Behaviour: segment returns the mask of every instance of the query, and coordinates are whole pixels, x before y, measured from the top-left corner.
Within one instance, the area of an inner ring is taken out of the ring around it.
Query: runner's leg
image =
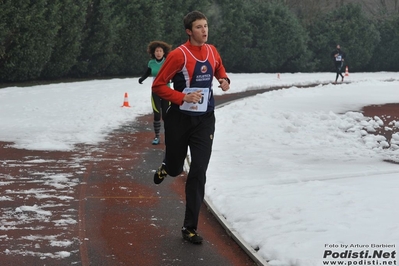
[[[165,135],[165,143],[166,147],[164,160],[166,173],[171,176],[176,176],[182,173],[185,159],[187,155],[188,147],[189,127],[190,129],[191,123],[190,116],[183,114],[177,110],[169,109],[164,119]]]
[[[197,229],[200,209],[201,205],[203,202],[205,192],[206,174],[211,155],[213,141],[213,137],[215,129],[215,117],[213,112],[211,112],[199,117],[192,117],[193,123],[193,129],[189,141],[191,160],[190,170],[188,174],[185,188],[186,200],[186,204],[185,217],[183,226],[187,228]]]
[[[158,140],[160,135],[161,121],[161,98],[157,95],[154,93],[152,93],[151,99],[154,117],[153,124],[155,134],[155,138],[158,138]]]

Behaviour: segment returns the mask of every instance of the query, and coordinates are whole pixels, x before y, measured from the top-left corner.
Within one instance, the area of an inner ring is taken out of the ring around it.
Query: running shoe
[[[190,229],[183,227],[181,231],[182,231],[182,235],[183,239],[184,239],[192,243],[197,244],[201,244],[203,240],[203,238],[197,233],[195,229]]]
[[[167,175],[167,173],[165,169],[164,170],[164,166],[166,165],[162,164],[155,173],[154,176],[154,182],[155,184],[159,184],[164,180]]]
[[[154,138],[153,142],[152,140],[152,145],[158,145],[160,143],[160,139],[156,137],[157,138]]]

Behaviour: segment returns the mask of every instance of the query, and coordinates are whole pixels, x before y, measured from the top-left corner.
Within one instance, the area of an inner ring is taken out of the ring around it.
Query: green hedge
[[[332,10],[313,14],[305,21],[306,15],[297,16],[288,6],[281,4],[282,1],[214,0],[195,1],[191,0],[161,1],[125,0],[39,0],[35,1],[21,0],[2,0],[0,4],[0,82],[16,82],[40,80],[55,80],[65,78],[85,78],[119,76],[139,76],[145,70],[149,57],[146,53],[147,44],[153,40],[163,40],[176,47],[186,40],[182,19],[187,12],[198,9],[207,15],[209,22],[209,42],[216,45],[223,58],[227,72],[243,73],[260,72],[307,72],[332,71],[330,53],[338,42],[347,55],[347,63],[351,68],[351,72],[360,71],[398,71],[399,15],[385,16],[377,20],[365,14],[359,5],[352,4],[344,5]]]

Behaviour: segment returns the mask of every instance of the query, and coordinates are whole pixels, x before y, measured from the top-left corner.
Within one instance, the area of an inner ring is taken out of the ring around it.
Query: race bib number
[[[343,56],[339,55],[336,57],[336,61],[342,61],[342,57]]]
[[[179,107],[180,109],[181,110],[193,112],[206,112],[206,111],[208,107],[209,91],[210,91],[209,88],[185,88],[182,92],[186,94],[189,94],[196,91],[200,90],[202,94],[202,97],[200,101],[196,103],[189,103],[185,102]]]

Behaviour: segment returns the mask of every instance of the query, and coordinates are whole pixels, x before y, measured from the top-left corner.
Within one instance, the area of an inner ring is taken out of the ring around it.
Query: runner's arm
[[[142,83],[151,73],[151,68],[148,67],[145,73],[139,78],[138,82],[141,84],[142,84]]]
[[[217,79],[220,85],[219,86],[223,91],[227,91],[229,89],[230,85],[230,80],[228,77],[221,58],[219,53],[218,52],[215,47],[212,47],[212,49],[214,49],[215,58],[216,62],[215,76]]]
[[[175,104],[182,105],[185,94],[181,92],[174,90],[166,85],[173,79],[174,75],[182,69],[184,65],[184,54],[178,49],[173,50],[175,51],[170,52],[155,79],[152,86],[152,91],[162,98]]]

